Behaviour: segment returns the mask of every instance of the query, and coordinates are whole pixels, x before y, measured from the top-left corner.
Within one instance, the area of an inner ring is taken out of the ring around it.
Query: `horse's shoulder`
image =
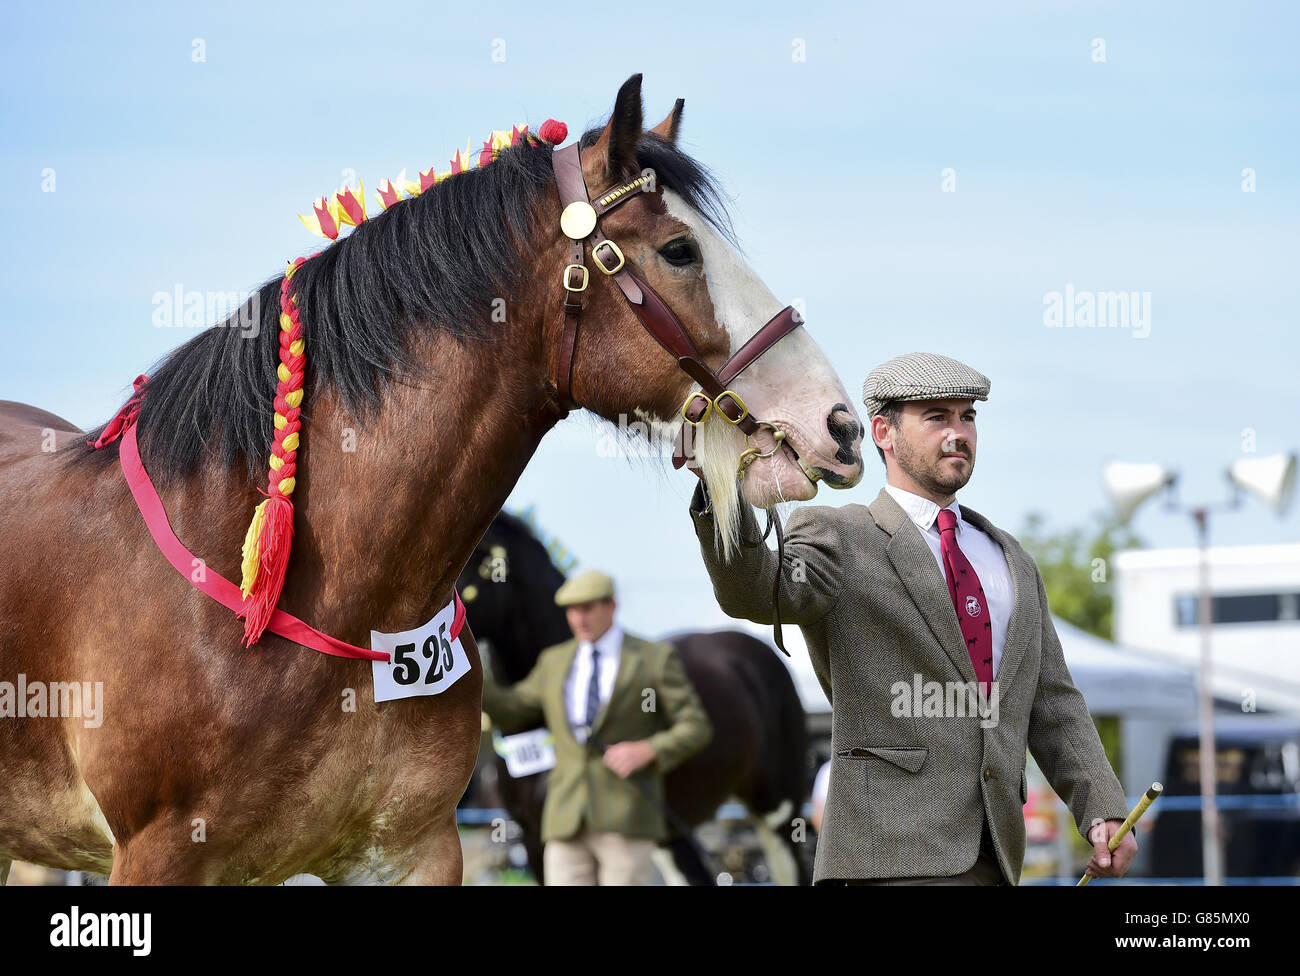
[[[6,466],[32,457],[49,458],[78,439],[84,439],[85,434],[68,421],[49,412],[28,404],[11,401],[0,401],[0,459]]]
[[[14,401],[0,400],[0,431],[15,427],[27,427],[48,428],[58,431],[81,434],[85,433],[68,421],[43,409],[27,404]]]

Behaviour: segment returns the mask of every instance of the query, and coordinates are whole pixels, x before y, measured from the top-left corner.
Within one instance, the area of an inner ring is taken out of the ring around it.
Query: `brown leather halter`
[[[771,452],[763,453],[751,446],[740,457],[741,474],[755,458],[772,456],[786,435],[770,423],[755,420],[741,398],[726,385],[804,320],[791,305],[781,310],[715,372],[707,365],[682,323],[658,294],[627,267],[622,250],[602,232],[598,218],[637,195],[633,191],[660,193],[653,170],[646,170],[636,180],[607,189],[591,204],[581,167],[579,147],[576,142],[553,152],[553,165],[562,208],[561,225],[570,242],[570,260],[563,272],[564,300],[564,324],[559,347],[556,384],[561,406],[568,411],[579,407],[569,392],[582,298],[590,279],[584,259],[584,241],[592,241],[591,258],[600,271],[613,279],[647,332],[676,358],[681,369],[703,389],[689,394],[679,411],[684,422],[672,463],[678,469],[686,462],[688,427],[698,427],[715,407],[725,419],[750,437],[763,425],[771,430],[776,442]]]
[[[741,475],[756,458],[773,456],[786,435],[769,422],[755,420],[741,398],[726,385],[804,320],[791,305],[781,310],[715,372],[708,367],[683,325],[657,292],[628,269],[621,249],[600,230],[599,217],[635,196],[634,191],[661,193],[652,170],[647,169],[636,180],[607,189],[591,204],[582,170],[577,142],[554,151],[552,159],[562,209],[560,226],[570,241],[570,260],[563,272],[565,318],[559,346],[556,383],[559,402],[566,411],[579,408],[569,389],[583,293],[589,284],[589,273],[584,261],[584,241],[592,240],[592,260],[601,272],[612,277],[645,329],[677,360],[681,369],[703,389],[689,394],[680,409],[683,423],[672,465],[678,469],[686,462],[688,429],[704,422],[713,408],[747,435],[747,441],[762,425],[771,429],[775,442],[771,452],[762,452],[756,447],[747,447],[738,460]],[[781,572],[776,572],[773,583],[774,644],[789,657],[783,642],[779,598]],[[783,564],[783,536],[780,524],[769,508],[766,528],[760,546],[775,527],[778,565]]]

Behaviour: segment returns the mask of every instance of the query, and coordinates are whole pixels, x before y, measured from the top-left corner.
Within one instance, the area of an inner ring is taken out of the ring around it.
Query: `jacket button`
[[[989,780],[993,777],[993,773],[990,767],[986,767],[983,774],[985,781]]]

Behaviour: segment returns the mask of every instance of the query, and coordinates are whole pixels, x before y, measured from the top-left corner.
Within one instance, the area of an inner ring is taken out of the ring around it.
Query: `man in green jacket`
[[[501,688],[484,669],[483,709],[506,734],[544,722],[555,737],[555,765],[550,774],[542,824],[545,875],[549,884],[648,884],[653,878],[652,852],[666,834],[663,775],[706,745],[712,737],[712,725],[672,646],[625,634],[615,620],[614,580],[592,569],[566,582],[556,593],[555,602],[564,608],[575,639],[544,649],[530,674],[511,688]]]

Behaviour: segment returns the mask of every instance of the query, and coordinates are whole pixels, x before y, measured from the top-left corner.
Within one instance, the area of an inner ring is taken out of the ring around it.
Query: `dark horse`
[[[676,146],[682,102],[651,131],[644,128],[639,74],[621,85],[608,123],[582,134],[576,149],[531,136],[385,210],[304,263],[290,281],[306,347],[292,555],[278,606],[340,641],[368,645],[371,632],[406,633],[452,601],[454,581],[545,435],[576,404],[615,424],[634,414],[670,424],[696,383],[633,311],[622,266],[588,269],[597,247],[616,251],[668,309],[709,369],[719,369],[783,307],[726,242],[726,216],[709,173]],[[93,451],[73,424],[35,408],[0,403],[0,684],[103,688],[99,716],[0,713],[0,882],[13,859],[111,875],[112,883],[275,883],[302,872],[333,882],[460,883],[463,859],[454,810],[472,775],[480,740],[481,673],[473,635],[463,630],[462,678],[437,695],[377,702],[370,661],[324,656],[270,632],[246,648],[241,621],[175,570],[151,537],[118,463],[122,440]],[[266,480],[277,386],[281,273],[249,299],[259,331],[217,325],[180,346],[151,372],[133,433],[175,534],[194,557],[194,572],[240,580],[242,542]],[[784,334],[733,386],[765,424],[754,439],[763,456],[736,478],[746,436],[732,423],[710,415],[698,430],[696,457],[718,505],[812,498],[819,479],[845,487],[861,478],[860,424],[823,354],[803,328]],[[625,204],[603,215],[604,239],[583,250],[591,206],[563,224],[557,174]],[[577,269],[583,271],[580,330],[570,325]],[[768,427],[788,434],[778,450]],[[629,192],[647,170],[656,180]]]
[[[684,825],[692,827],[712,819],[721,804],[735,796],[749,809],[775,879],[804,885],[811,881],[805,850],[813,835],[798,823],[810,776],[805,713],[790,675],[773,650],[758,639],[735,630],[710,633],[683,633],[664,638],[674,646],[714,726],[712,742],[667,775],[665,783],[667,806]],[[494,675],[504,684],[513,684],[526,676],[544,648],[572,638],[563,610],[554,604],[554,594],[565,578],[524,521],[504,512],[496,518],[460,577],[459,586],[475,636],[489,648]],[[499,754],[495,763],[502,803],[521,827],[532,871],[542,881],[541,809],[546,795],[546,772],[513,779]],[[675,830],[667,845],[678,868],[691,884],[715,883],[692,841]]]

